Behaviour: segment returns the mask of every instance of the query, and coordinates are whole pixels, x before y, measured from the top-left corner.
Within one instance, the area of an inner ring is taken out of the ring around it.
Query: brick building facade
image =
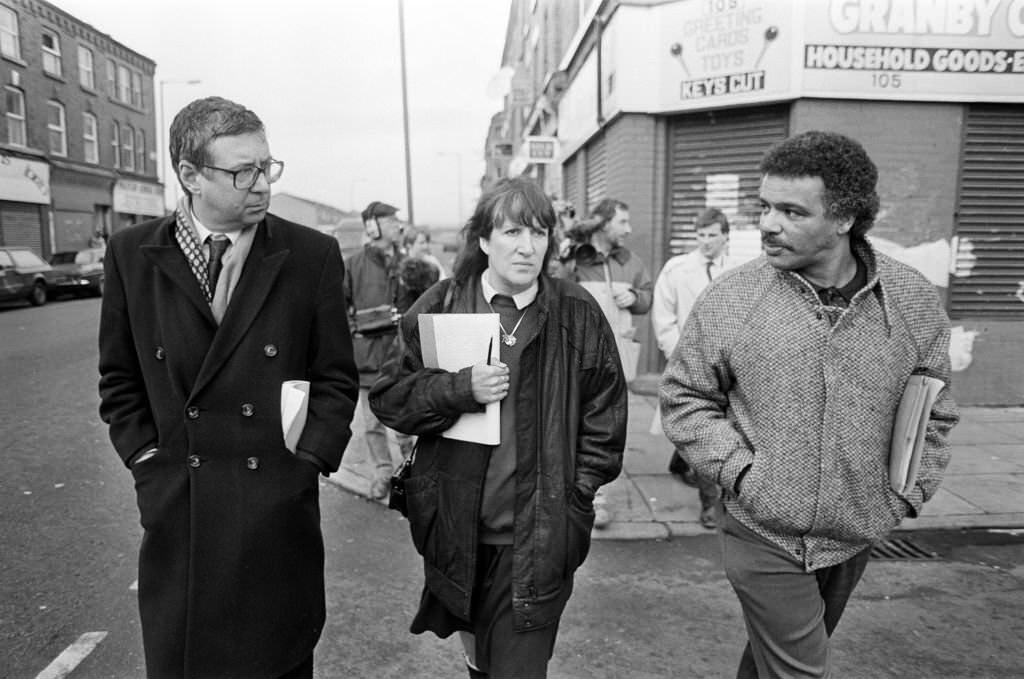
[[[163,214],[163,190],[158,181],[154,89],[154,62],[44,0],[0,0],[0,77],[4,123],[0,130],[0,173],[6,181],[0,182],[0,243],[31,246],[45,256],[54,251],[80,248],[129,224]],[[35,192],[24,180],[31,175]]]
[[[967,405],[1024,405],[1024,398],[1024,254],[1024,60],[1024,23],[1019,0],[997,0],[952,14],[929,11],[934,2],[873,3],[871,12],[853,0],[792,3],[785,0],[681,0],[657,2],[603,0],[582,6],[585,13],[558,66],[562,74],[546,79],[562,85],[547,132],[558,137],[557,163],[540,171],[521,159],[517,167],[551,186],[557,173],[561,192],[584,212],[605,196],[628,202],[634,230],[630,245],[656,273],[668,258],[694,247],[693,219],[704,207],[717,206],[731,216],[733,252],[753,257],[759,254],[757,165],[768,145],[789,135],[812,129],[831,129],[861,140],[879,167],[882,208],[871,236],[878,248],[920,269],[944,296],[953,325],[954,392]],[[664,363],[647,331],[640,370],[659,374]],[[908,7],[918,13],[914,22],[905,17]]]

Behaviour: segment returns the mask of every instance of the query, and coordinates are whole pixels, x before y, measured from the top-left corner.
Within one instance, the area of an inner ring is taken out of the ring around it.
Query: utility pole
[[[407,94],[404,16],[404,0],[398,0],[398,6],[400,37],[401,71],[402,99],[405,161],[408,221],[410,225],[415,225],[414,215],[411,164]]]

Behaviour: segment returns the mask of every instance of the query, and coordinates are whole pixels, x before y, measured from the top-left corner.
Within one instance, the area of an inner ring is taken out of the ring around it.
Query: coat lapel
[[[201,367],[192,391],[193,396],[197,394],[212,380],[245,335],[263,306],[290,252],[286,249],[276,249],[268,218],[258,227],[238,284],[233,292],[223,320],[214,337],[213,341]]]
[[[173,233],[175,220],[173,213],[168,219],[154,234],[150,242],[142,245],[140,249],[143,255],[149,259],[191,302],[208,322],[215,326],[215,321],[209,306],[187,260],[174,240]]]

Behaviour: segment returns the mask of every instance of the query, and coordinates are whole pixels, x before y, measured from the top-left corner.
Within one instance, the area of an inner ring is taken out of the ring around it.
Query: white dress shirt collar
[[[232,245],[236,244],[237,240],[243,229],[239,229],[225,232],[213,232],[203,225],[197,216],[194,210],[190,207],[191,218],[195,227],[200,245],[206,245],[208,237],[212,235],[223,235],[228,237]]]
[[[530,287],[521,292],[511,296],[516,306],[517,310],[522,310],[534,301],[538,293],[539,287],[538,283],[535,279]],[[489,268],[481,274],[481,290],[486,301],[490,303],[495,295],[500,294],[489,282],[488,278]]]

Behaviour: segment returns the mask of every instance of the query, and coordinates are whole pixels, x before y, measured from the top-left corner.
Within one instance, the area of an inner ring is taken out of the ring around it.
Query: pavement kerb
[[[953,433],[954,461],[959,463],[958,471],[951,467],[937,495],[926,505],[922,516],[907,520],[893,532],[905,534],[920,530],[998,529],[1024,529],[1024,407],[1002,408],[963,408],[961,424]],[[667,460],[661,460],[672,448],[662,436],[650,434],[649,430],[656,406],[659,374],[639,375],[630,386],[630,423],[622,473],[614,483],[604,488],[613,499],[609,504],[614,520],[606,526],[592,530],[592,540],[653,540],[714,534],[699,523],[699,508],[694,506],[696,492],[674,480],[667,471]],[[355,495],[367,498],[372,471],[366,461],[361,422],[357,416],[352,426],[353,435],[341,469],[325,480]],[[386,501],[376,501],[386,512]],[[394,463],[400,461],[394,445]]]

